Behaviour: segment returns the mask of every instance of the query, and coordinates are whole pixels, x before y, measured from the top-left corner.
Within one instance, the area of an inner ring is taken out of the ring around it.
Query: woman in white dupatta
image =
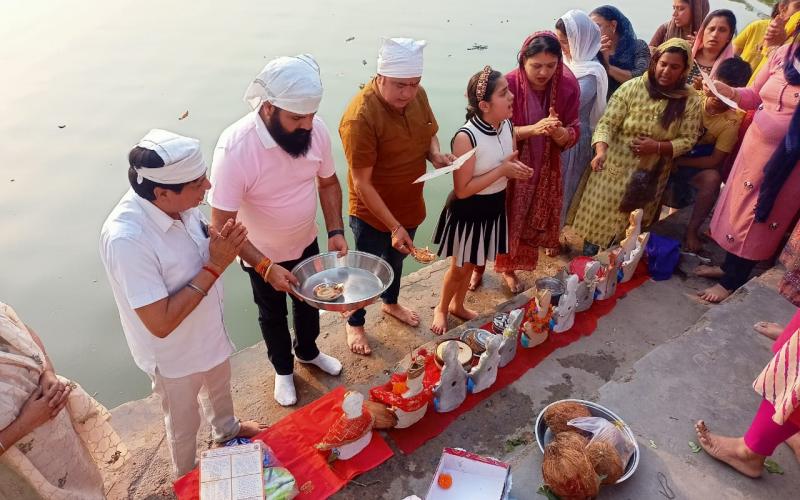
[[[561,220],[562,227],[566,222],[567,213],[579,187],[581,179],[593,156],[591,142],[594,128],[605,111],[608,86],[608,76],[604,67],[596,58],[600,50],[601,38],[600,29],[585,12],[578,10],[570,10],[559,19],[555,26],[557,35],[561,44],[566,66],[571,70],[577,79],[580,87],[580,104],[579,108],[580,136],[578,143],[574,147],[563,152],[562,157],[563,202]]]
[[[111,485],[112,473],[120,468],[127,457],[127,450],[108,422],[110,415],[107,410],[92,398],[77,384],[55,374],[38,336],[21,321],[14,310],[0,301],[0,498],[40,498],[50,500],[86,500],[106,498]]]

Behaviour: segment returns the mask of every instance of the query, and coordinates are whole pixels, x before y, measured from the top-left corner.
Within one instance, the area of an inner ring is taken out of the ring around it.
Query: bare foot
[[[753,327],[754,330],[760,334],[772,340],[776,340],[780,336],[784,329],[784,327],[776,323],[770,322],[765,322],[757,322]]]
[[[697,253],[703,249],[703,243],[696,231],[687,231],[685,239],[685,250],[692,253]],[[697,274],[697,268],[694,273]]]
[[[519,293],[524,290],[522,290],[522,286],[517,277],[514,271],[504,272],[503,275],[507,285],[512,293]]]
[[[347,343],[351,351],[356,354],[363,355],[368,355],[372,352],[367,340],[364,327],[362,326],[354,326],[347,324],[346,327],[347,339]]]
[[[419,315],[414,311],[398,304],[382,304],[382,311],[394,317],[400,321],[410,326],[415,327],[419,325]]]
[[[800,432],[791,437],[786,440],[786,444],[792,449],[798,462],[800,462]]]
[[[434,317],[433,322],[430,328],[431,332],[437,335],[441,335],[447,331],[448,324],[447,323],[447,313],[441,310],[439,306],[437,305],[434,310]]]
[[[765,457],[756,454],[747,448],[743,438],[734,438],[721,436],[711,433],[707,428],[704,422],[700,419],[695,426],[695,429],[702,448],[712,457],[732,467],[739,472],[751,478],[757,478],[761,476]]]
[[[247,421],[240,422],[240,431],[236,437],[251,438],[264,431],[268,426],[256,421],[251,420]]]
[[[718,266],[714,266],[700,265],[695,268],[694,273],[696,276],[701,277],[714,279],[718,279],[724,276],[724,271]]]
[[[483,271],[478,271],[477,269],[473,271],[468,288],[469,291],[475,291],[482,285],[483,275]]]
[[[708,288],[703,291],[698,293],[701,299],[706,301],[710,303],[716,304],[721,302],[731,295],[732,293],[719,284],[713,286]]]
[[[470,321],[478,317],[478,312],[473,310],[469,309],[462,305],[459,307],[455,307],[451,304],[449,308],[449,313],[458,318],[464,321]]]

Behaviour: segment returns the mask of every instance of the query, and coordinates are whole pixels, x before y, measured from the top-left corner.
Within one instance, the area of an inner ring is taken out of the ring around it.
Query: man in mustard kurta
[[[420,84],[423,65],[422,52],[426,42],[403,38],[384,39],[378,58],[377,76],[360,91],[349,104],[341,120],[339,130],[349,168],[348,173],[350,226],[353,231],[357,250],[380,256],[388,262],[394,271],[394,281],[382,296],[384,312],[413,327],[419,325],[419,316],[415,311],[398,304],[403,259],[413,248],[413,235],[426,216],[422,184],[413,184],[414,180],[426,172],[426,159],[437,168],[448,165],[455,158],[441,152],[437,137],[438,125],[428,102],[427,95]],[[371,352],[364,330],[365,311],[361,308],[348,318],[347,330],[348,344],[354,353],[365,355]]]

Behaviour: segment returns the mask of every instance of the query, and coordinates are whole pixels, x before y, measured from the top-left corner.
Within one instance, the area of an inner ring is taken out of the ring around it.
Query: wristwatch
[[[337,235],[342,235],[344,237],[345,233],[343,229],[335,229],[333,230],[328,231],[328,239],[332,238]]]

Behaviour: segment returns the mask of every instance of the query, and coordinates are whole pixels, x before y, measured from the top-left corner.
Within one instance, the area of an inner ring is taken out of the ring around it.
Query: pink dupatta
[[[510,181],[507,206],[509,223],[510,263],[505,255],[497,260],[500,269],[525,269],[536,266],[536,257],[522,255],[521,267],[514,266],[520,246],[553,248],[559,245],[560,217],[562,201],[561,161],[560,156],[562,149],[547,136],[535,136],[518,143],[519,159],[536,171],[529,181]],[[522,55],[530,43],[537,37],[550,37],[557,40],[556,34],[543,30],[527,37],[520,50],[517,67],[506,75],[510,88],[514,95],[512,123],[516,126],[525,126],[534,124],[548,115],[551,104],[570,134],[570,139],[564,150],[575,144],[579,135],[579,107],[580,89],[576,78],[561,60],[545,92],[545,98],[543,104],[530,87],[523,65]]]
[[[720,64],[724,61],[732,58],[736,56],[733,45],[733,36],[731,40],[720,53],[713,65],[710,76],[715,77]],[[711,21],[707,16],[702,23],[697,33],[694,44],[692,48],[692,58],[697,62],[697,55],[702,48],[703,44],[703,35],[707,25]]]

